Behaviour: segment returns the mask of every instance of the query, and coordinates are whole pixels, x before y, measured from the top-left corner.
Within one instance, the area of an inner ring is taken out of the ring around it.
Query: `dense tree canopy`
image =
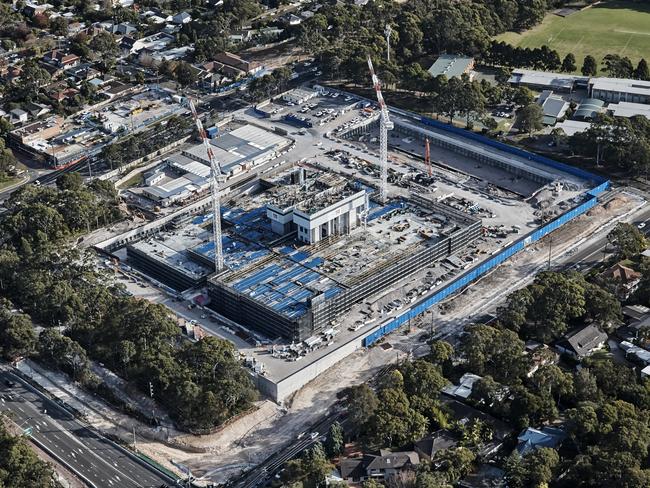
[[[0,488],[60,488],[61,485],[54,480],[54,473],[50,465],[40,460],[30,447],[25,438],[11,435],[5,426],[6,419],[0,416]]]

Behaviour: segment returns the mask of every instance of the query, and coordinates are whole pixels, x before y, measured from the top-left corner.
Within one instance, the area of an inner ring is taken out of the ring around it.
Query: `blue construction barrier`
[[[610,182],[606,179],[581,169],[570,166],[488,138],[475,133],[424,117],[420,117],[421,122],[431,126],[495,148],[501,151],[531,160],[536,162],[590,181],[598,182],[597,186],[584,193],[587,200],[544,226],[528,234],[504,249],[496,255],[487,259],[477,266],[465,273],[433,295],[419,302],[401,315],[383,324],[363,339],[363,344],[366,348],[410,320],[415,318],[449,296],[460,290],[488,272],[495,268],[530,244],[534,243],[578,216],[582,215],[598,203],[598,196],[610,187]]]
[[[591,180],[600,183],[607,182],[606,178],[601,177],[584,170],[524,150],[489,138],[465,129],[459,128],[449,124],[425,117],[418,117],[421,123],[452,134],[459,135],[464,138],[476,141],[488,146],[493,147],[501,151],[533,161],[573,175],[583,179]]]
[[[499,265],[529,245],[537,241],[595,206],[598,202],[597,194],[601,193],[609,187],[609,182],[607,181],[586,193],[591,197],[576,208],[572,209],[546,225],[530,233],[509,246],[493,257],[487,259],[474,268],[458,277],[458,278],[435,294],[419,302],[403,314],[384,324],[363,339],[363,346],[368,347],[385,335],[393,331],[410,320],[415,318],[444,299],[460,290]]]

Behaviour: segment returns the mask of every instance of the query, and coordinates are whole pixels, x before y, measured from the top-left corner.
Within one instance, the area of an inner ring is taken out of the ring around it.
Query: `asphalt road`
[[[0,410],[4,411],[13,421],[24,429],[31,428],[33,441],[74,472],[90,487],[101,488],[158,488],[162,486],[174,486],[175,481],[160,473],[146,467],[135,460],[122,449],[96,433],[77,420],[73,415],[9,372],[3,370],[0,374]],[[7,380],[15,381],[15,385],[11,388],[6,384]]]
[[[323,418],[308,431],[303,434],[291,444],[270,456],[263,462],[230,484],[233,488],[255,488],[259,486],[264,486],[270,479],[289,460],[296,457],[321,439],[329,430],[331,425],[336,421],[341,419],[341,414],[337,411]]]
[[[606,254],[613,252],[613,248],[608,244],[607,236],[603,235],[602,237],[590,245],[581,247],[575,252],[569,255],[565,255],[556,261],[557,266],[561,268],[573,267],[579,270],[585,270],[590,268],[601,262]],[[650,238],[650,208],[647,208],[637,216],[631,223],[636,226],[643,224],[641,230],[646,236]]]

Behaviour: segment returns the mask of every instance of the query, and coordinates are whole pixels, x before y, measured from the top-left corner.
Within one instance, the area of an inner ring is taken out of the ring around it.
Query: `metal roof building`
[[[592,98],[588,98],[582,100],[573,116],[575,118],[584,120],[591,119],[599,113],[603,113],[605,103],[601,100]]]
[[[456,55],[442,54],[438,58],[428,70],[432,77],[436,77],[444,74],[447,78],[458,77],[465,73],[469,74],[474,66],[474,58]]]

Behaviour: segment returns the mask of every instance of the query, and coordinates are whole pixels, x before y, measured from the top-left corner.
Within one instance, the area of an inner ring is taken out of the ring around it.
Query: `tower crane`
[[[425,163],[427,166],[428,172],[428,176],[431,177],[432,175],[432,170],[430,156],[430,148],[429,139],[425,137]]]
[[[381,91],[381,85],[379,80],[375,73],[371,58],[368,55],[368,64],[370,71],[380,110],[380,135],[379,139],[380,151],[380,156],[379,160],[381,173],[380,192],[379,196],[382,203],[386,203],[387,195],[388,163],[387,146],[388,138],[387,131],[393,129],[394,125],[389,117],[389,113],[383,98]]]
[[[215,158],[206,133],[202,123],[198,115],[193,101],[189,98],[189,105],[197,130],[205,148],[210,163],[211,175],[211,192],[213,219],[213,238],[215,246],[214,264],[216,272],[221,272],[224,268],[224,262],[222,240],[220,195],[221,185],[225,180],[222,174],[220,165]]]

